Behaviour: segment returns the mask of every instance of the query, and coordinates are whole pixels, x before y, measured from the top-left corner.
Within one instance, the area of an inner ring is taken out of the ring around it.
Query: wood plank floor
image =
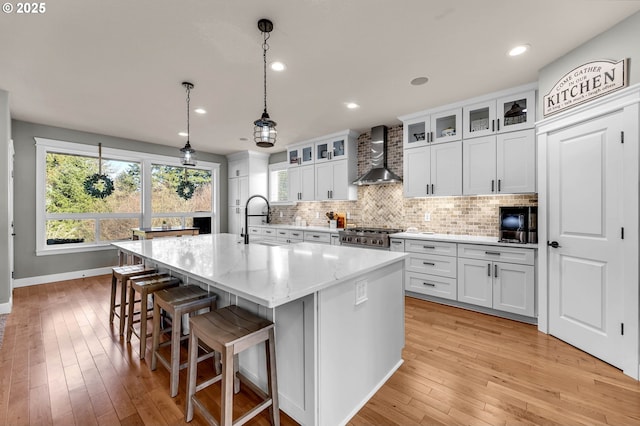
[[[351,421],[351,425],[392,425],[463,424],[480,425],[533,424],[592,425],[596,424],[627,425],[640,424],[640,384],[608,365],[552,337],[539,333],[534,326],[413,299],[406,298],[406,343],[403,365]],[[13,311],[7,321],[3,345],[0,351],[0,425],[184,425],[184,370],[181,375],[180,392],[176,398],[169,397],[169,373],[162,367],[151,373],[146,362],[138,359],[138,341],[133,337],[131,345],[125,343],[108,322],[110,275],[15,289]],[[237,410],[243,410],[256,401],[255,396],[244,389],[237,399]],[[205,397],[215,406],[220,396],[214,385]],[[251,425],[267,425],[269,419],[265,415],[251,421]],[[197,412],[192,425],[204,425],[204,420]],[[282,425],[296,424],[284,415]]]

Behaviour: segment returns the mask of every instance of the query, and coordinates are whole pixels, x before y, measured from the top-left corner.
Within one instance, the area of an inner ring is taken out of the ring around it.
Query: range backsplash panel
[[[417,198],[404,198],[401,184],[362,186],[358,188],[358,201],[299,202],[292,206],[273,206],[272,223],[292,225],[298,216],[311,226],[328,226],[325,212],[349,213],[348,225],[407,229],[412,226],[419,230],[447,234],[457,234],[498,237],[498,218],[500,206],[537,206],[537,194],[472,196]],[[387,167],[399,176],[403,176],[403,163],[402,124],[388,128]],[[370,133],[366,132],[358,137],[358,177],[369,169],[371,153],[369,149]],[[425,212],[430,214],[430,221],[425,222]]]

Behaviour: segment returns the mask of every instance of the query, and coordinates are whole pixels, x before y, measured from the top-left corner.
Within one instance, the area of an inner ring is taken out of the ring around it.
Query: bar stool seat
[[[190,422],[193,418],[195,405],[210,424],[226,426],[243,424],[265,409],[269,409],[271,424],[280,425],[276,370],[274,323],[266,319],[257,316],[237,306],[228,306],[224,308],[190,318],[189,357],[188,365],[186,421]],[[265,341],[268,393],[264,392],[240,373],[238,375],[240,381],[262,398],[262,402],[233,422],[234,368],[234,357],[244,350]],[[222,373],[197,385],[197,358],[199,341],[221,353]],[[221,415],[219,424],[198,398],[195,393],[221,380]]]
[[[185,313],[190,315],[200,310],[208,308],[215,311],[217,296],[195,285],[190,285],[170,288],[158,291],[154,295],[153,330],[153,336],[151,370],[156,370],[158,360],[170,373],[170,394],[172,398],[178,394],[179,376],[179,371],[187,367],[187,362],[180,363],[180,349],[182,341],[188,339],[188,335],[182,336],[182,317]],[[160,308],[171,317],[171,327],[163,329],[163,333],[171,332],[171,339],[160,344],[160,329],[161,321]],[[161,353],[160,348],[171,345],[170,360]],[[214,352],[210,350],[198,358],[198,362],[214,356]]]
[[[130,279],[129,298],[127,322],[127,330],[126,341],[130,342],[132,333],[139,337],[140,347],[140,359],[144,359],[146,350],[146,339],[152,335],[147,333],[148,308],[147,307],[148,296],[160,290],[178,286],[181,282],[179,278],[172,277],[167,274],[154,274],[143,277]],[[136,291],[140,296],[140,318],[138,321],[134,320],[134,315],[135,295]],[[139,334],[135,331],[134,324],[140,322],[140,330]]]
[[[112,324],[116,315],[119,319],[119,335],[123,336],[126,320],[127,292],[127,281],[134,277],[152,274],[157,272],[155,268],[147,267],[141,264],[135,265],[126,265],[112,268],[112,279],[110,305],[110,324]],[[120,283],[120,302],[116,304],[116,295],[118,288],[118,283]]]

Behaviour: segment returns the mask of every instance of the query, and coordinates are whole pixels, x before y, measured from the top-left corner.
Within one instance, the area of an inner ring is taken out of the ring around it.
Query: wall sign
[[[559,79],[552,89],[543,97],[543,116],[548,116],[571,108],[622,88],[628,86],[628,59],[626,58],[617,62],[604,60],[586,63],[572,70]]]

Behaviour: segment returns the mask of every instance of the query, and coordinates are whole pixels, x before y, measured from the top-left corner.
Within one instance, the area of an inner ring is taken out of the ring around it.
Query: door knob
[[[561,247],[557,241],[553,241],[549,242],[548,240],[547,245],[553,248],[557,248]]]

